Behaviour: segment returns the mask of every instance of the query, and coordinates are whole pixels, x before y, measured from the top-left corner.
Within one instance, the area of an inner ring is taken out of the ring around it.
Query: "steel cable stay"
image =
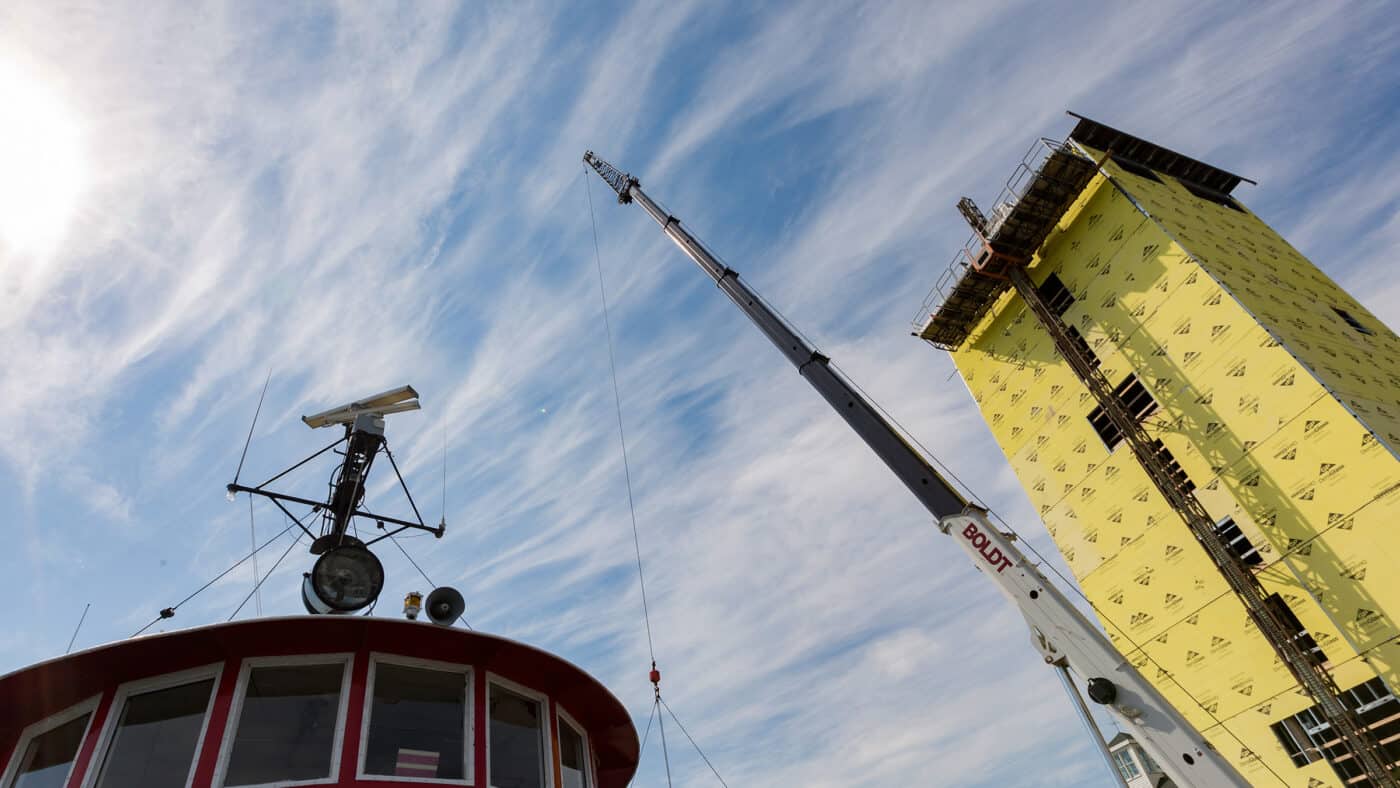
[[[654,701],[652,705],[646,728],[639,748],[638,759],[639,764],[643,755],[647,744],[651,728],[654,723],[659,705]]]
[[[188,602],[249,560],[257,553],[279,539],[295,526],[302,525],[299,521],[294,520],[278,533],[255,548],[252,552],[245,556],[204,584],[183,599],[171,606],[161,610],[156,618],[133,633],[130,637],[135,637],[141,634],[160,621],[174,616],[179,607]]]
[[[391,533],[386,534],[391,542],[394,544],[430,587],[436,588],[437,586],[429,577],[422,568],[399,542],[397,537]],[[463,614],[458,615],[458,620],[470,631],[475,631]]]
[[[664,708],[680,728],[722,785],[728,787],[716,768],[683,726],[662,697],[660,686],[660,673],[657,662],[645,583],[644,571],[626,441],[614,342],[597,230],[595,214],[588,177],[588,166],[584,164],[583,179],[590,220],[604,327],[624,475],[648,648],[651,659],[649,678],[653,686],[652,714],[648,721],[647,732],[648,737],[653,717],[657,723],[661,742],[667,786],[673,785],[664,722],[660,709]]]
[[[257,580],[253,588],[244,598],[226,620],[231,622],[253,597],[258,594],[261,586],[272,575],[293,549],[302,542],[299,533],[264,576]],[[257,615],[261,616],[260,603]]]

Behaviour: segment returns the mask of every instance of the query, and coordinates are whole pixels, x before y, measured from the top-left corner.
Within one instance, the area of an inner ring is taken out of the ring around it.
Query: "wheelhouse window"
[[[91,708],[28,738],[16,752],[21,754],[6,788],[63,788],[67,780],[90,720]]]
[[[310,664],[255,666],[249,669],[223,782],[227,787],[330,779],[337,746],[336,728],[340,712],[342,687],[347,667],[342,660],[331,664]]]
[[[373,666],[372,688],[363,769],[363,774],[464,781],[467,774],[467,733],[469,701],[469,674],[465,668],[457,670],[409,666],[377,661]]]
[[[95,788],[184,788],[188,780],[216,679],[211,678],[128,696],[122,706],[111,740],[101,764]]]
[[[489,695],[489,783],[492,788],[546,788],[544,709],[540,701],[492,683]]]
[[[561,714],[559,721],[559,742],[562,784],[561,788],[591,788],[588,776],[588,751],[584,735]]]

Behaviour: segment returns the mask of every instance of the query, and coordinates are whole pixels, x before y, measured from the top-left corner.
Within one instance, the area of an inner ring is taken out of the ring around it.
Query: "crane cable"
[[[654,692],[652,715],[658,724],[668,787],[672,784],[668,749],[666,743],[664,718],[659,712],[662,707],[672,718],[722,785],[729,788],[713,764],[662,697],[660,687],[660,673],[657,663],[649,612],[639,534],[627,451],[613,336],[611,326],[594,209],[588,177],[588,168],[586,163],[583,167],[583,178],[589,211],[604,326],[606,337],[614,401],[638,575],[651,668],[649,676]],[[647,729],[649,735],[652,720],[649,718]]]

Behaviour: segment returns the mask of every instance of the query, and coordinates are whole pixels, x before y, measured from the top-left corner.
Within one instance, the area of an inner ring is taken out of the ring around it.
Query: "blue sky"
[[[1043,547],[1049,543],[945,356],[908,336],[920,299],[967,234],[952,206],[962,194],[989,201],[1037,136],[1063,137],[1070,108],[1260,181],[1237,195],[1392,325],[1400,322],[1392,255],[1400,238],[1400,24],[1386,3],[1048,4],[1021,2],[759,5],[678,0],[654,4],[7,3],[0,10],[0,94],[15,111],[0,119],[0,160],[15,171],[0,188],[0,487],[9,539],[0,567],[9,620],[0,637],[0,672],[61,652],[85,603],[92,602],[79,647],[124,637],[248,551],[248,506],[224,498],[264,376],[273,375],[244,476],[266,475],[325,442],[296,416],[406,382],[423,393],[424,411],[390,418],[389,438],[430,521],[442,515],[442,444],[447,443],[447,538],[403,542],[435,580],[463,590],[473,625],[558,652],[602,678],[646,724],[648,667],[580,157],[588,147],[633,173],[993,505]],[[618,208],[593,181],[656,642],[668,700],[732,785],[1095,785],[1108,779],[1054,677],[1037,661],[1018,616],[934,529],[913,500],[637,208]],[[178,627],[225,620],[252,584],[251,569],[235,573],[179,610]],[[298,613],[297,580],[310,558],[296,549],[263,591],[264,613]],[[670,735],[677,785],[714,785],[713,776]],[[390,547],[385,605],[424,582]],[[661,785],[659,750],[650,743],[637,785]],[[282,528],[273,508],[257,504],[254,524],[264,539]],[[392,501],[382,472],[371,499]]]

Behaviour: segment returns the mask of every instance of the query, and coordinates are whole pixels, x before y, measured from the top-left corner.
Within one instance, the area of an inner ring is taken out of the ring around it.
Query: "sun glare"
[[[63,236],[82,190],[86,174],[80,124],[75,114],[58,95],[30,74],[0,62],[0,181],[0,251],[38,254],[50,250]]]

